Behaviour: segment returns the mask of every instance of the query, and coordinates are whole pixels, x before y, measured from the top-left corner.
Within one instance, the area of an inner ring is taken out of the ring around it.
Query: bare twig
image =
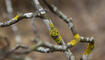
[[[39,39],[33,39],[34,45],[32,47],[24,46],[24,45],[17,45],[17,46],[11,49],[7,49],[4,51],[3,58],[2,59],[11,56],[13,54],[17,55],[18,54],[18,55],[24,55],[25,54],[31,53],[33,51],[41,52],[41,53],[51,53],[51,52],[56,52],[57,51],[63,52],[66,51],[68,49],[66,45],[61,46],[61,45],[55,45],[55,44],[52,44],[48,42],[44,42],[42,40],[39,40]],[[0,59],[1,59],[1,58]]]
[[[10,54],[26,54],[31,52],[34,51],[45,53],[55,52],[58,51],[62,51],[62,52],[66,50],[67,50],[67,46],[66,45],[60,46],[62,45],[58,45],[52,44],[48,42],[43,42],[43,41],[38,39],[34,39],[33,42],[36,44],[34,46],[29,48],[30,47],[19,45],[15,47],[15,48],[10,50],[9,53]],[[20,48],[24,49],[22,50],[16,51]]]
[[[38,32],[36,28],[35,21],[35,16],[33,16],[31,23],[32,23],[33,31],[36,37],[36,38],[40,38],[40,35],[39,37]]]

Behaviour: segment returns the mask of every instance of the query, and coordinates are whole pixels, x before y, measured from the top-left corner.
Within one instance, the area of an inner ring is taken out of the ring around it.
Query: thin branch
[[[70,45],[74,46],[78,43],[80,42],[80,35],[79,35],[74,27],[73,22],[72,24],[72,20],[73,19],[69,18],[59,10],[58,9],[57,7],[52,4],[47,1],[49,0],[43,0],[43,1],[48,7],[52,12],[58,16],[68,24],[70,29],[71,29],[72,32],[74,36],[73,40],[68,43],[68,45],[72,46]]]
[[[35,51],[43,53],[48,53],[53,52],[60,51],[64,52],[65,51],[70,47],[66,45],[58,45],[52,44],[48,42],[44,42],[41,40],[37,39],[33,39],[33,42],[36,44],[34,46],[30,48],[25,46],[18,46],[11,51],[15,51],[14,53],[21,54],[23,53],[24,54],[31,53],[29,52]],[[16,50],[20,48],[25,48],[25,50],[21,51],[23,50],[19,51],[16,51]],[[89,39],[91,43],[93,40]],[[83,42],[89,42],[87,40]],[[27,52],[28,53],[26,53],[26,52]]]
[[[60,34],[56,28],[53,24],[50,18],[50,17],[47,16],[46,12],[40,4],[38,0],[33,0],[36,8],[39,12],[40,14],[41,20],[42,18],[44,22],[48,28],[50,32],[50,36],[55,40],[57,44],[65,45],[65,43],[62,38]],[[73,56],[71,51],[70,50],[66,50],[65,53],[65,54],[68,58],[70,60],[74,60],[74,56]],[[54,32],[54,36],[53,34]],[[56,35],[55,36],[55,34],[56,34]]]
[[[16,46],[15,48],[10,50],[9,53],[10,54],[23,54],[32,53],[30,52],[35,51],[43,53],[48,53],[53,52],[60,51],[64,52],[63,51],[67,50],[67,46],[66,45],[64,46],[52,44],[48,42],[44,42],[41,40],[37,39],[33,39],[33,42],[36,44],[34,46],[29,48],[29,47],[22,45],[24,46],[20,45]],[[21,48],[22,48],[22,50],[17,50]]]
[[[36,13],[28,13],[20,14],[13,18],[8,21],[4,22],[0,22],[0,27],[6,27],[16,23],[25,18],[26,18],[41,17],[39,18],[43,19],[44,22],[48,28],[50,32],[50,36],[55,40],[57,44],[58,44],[60,45],[55,45],[48,42],[42,42],[42,41],[38,39],[39,40],[35,39],[34,41],[38,42],[34,45],[35,46],[30,48],[28,47],[24,48],[26,47],[19,45],[21,46],[17,46],[13,49],[8,50],[10,51],[6,51],[9,53],[6,55],[11,54],[25,54],[29,53],[33,51],[36,51],[46,53],[58,51],[62,51],[65,52],[65,53],[69,60],[74,60],[74,55],[73,57],[72,52],[67,48],[69,48],[76,45],[77,43],[82,42],[82,43],[84,42],[88,43],[88,44],[87,48],[83,54],[82,58],[83,60],[87,59],[88,55],[90,54],[94,47],[94,39],[90,38],[85,38],[79,35],[73,25],[72,20],[73,19],[69,18],[65,15],[53,5],[48,2],[47,0],[43,0],[50,10],[66,22],[69,26],[69,27],[71,30],[74,36],[73,40],[71,41],[66,45],[66,44],[62,38],[60,34],[52,22],[50,17],[48,16],[47,15],[46,10],[43,9],[40,4],[38,0],[33,0],[36,8],[37,9]],[[32,21],[34,33],[37,34],[36,32],[38,32],[34,29],[36,29],[34,23],[34,18]],[[21,48],[24,50],[17,50]]]
[[[49,0],[43,0],[43,1],[48,7],[52,12],[58,16],[67,23],[72,32],[74,36],[73,40],[68,43],[68,47],[70,45],[71,46],[72,45],[73,46],[78,43],[80,42],[78,41],[83,42],[87,42],[88,44],[86,51],[85,50],[84,54],[82,58],[83,60],[87,59],[88,56],[91,51],[93,50],[94,46],[94,39],[89,38],[91,39],[87,38],[85,38],[81,36],[82,37],[79,36],[76,30],[73,25],[72,20],[73,19],[69,18],[59,10],[58,9],[57,7],[52,4],[47,1]],[[91,42],[91,40],[92,40],[92,41]],[[85,58],[84,59],[84,57],[85,57]]]
[[[36,13],[29,12],[31,13],[18,14],[19,15],[17,15],[13,18],[8,21],[4,22],[0,22],[0,27],[6,27],[14,24],[22,20],[23,19],[28,18],[32,18],[34,14],[35,14],[36,17]]]
[[[35,21],[35,16],[33,16],[32,21],[31,21],[34,34],[35,34],[36,38],[40,38],[40,37],[36,28]]]
[[[73,23],[72,22],[72,18],[69,18],[59,10],[58,9],[57,7],[52,4],[47,1],[49,0],[43,0],[43,1],[50,10],[51,11],[58,16],[68,24],[70,29],[71,29],[71,30],[73,34],[73,35],[77,34],[77,32],[75,28],[74,27]]]
[[[93,37],[89,38],[87,38],[81,37],[81,42],[85,42],[89,44],[88,45],[82,56],[81,60],[87,60],[88,59],[88,55],[92,52],[95,46],[94,38]]]
[[[22,41],[20,36],[18,32],[18,26],[17,28],[16,24],[12,25],[11,27],[15,35],[15,39],[17,44],[21,44]],[[11,0],[5,0],[7,9],[7,11],[10,19],[13,15],[13,10]]]
[[[44,42],[41,40],[37,39],[33,39],[34,45],[31,47],[26,46],[22,45],[18,45],[15,47],[11,49],[12,48],[8,49],[7,48],[4,52],[3,50],[3,58],[2,59],[3,59],[12,55],[13,54],[18,55],[22,55],[30,53],[34,51],[44,53],[48,53],[60,51],[58,52],[65,52],[63,51],[67,50],[67,46],[66,45],[64,46],[52,44],[48,42]],[[0,58],[1,59],[1,56]]]

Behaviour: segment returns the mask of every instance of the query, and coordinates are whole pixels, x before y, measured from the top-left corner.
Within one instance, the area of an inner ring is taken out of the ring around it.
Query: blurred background
[[[91,54],[89,55],[89,59],[87,60],[104,60],[105,58],[105,25],[105,8],[105,0],[50,0],[50,2],[57,6],[63,13],[69,17],[72,17],[73,19],[73,23],[75,26],[80,35],[87,37],[89,37],[93,36],[95,39],[96,45],[95,43],[95,48]],[[22,43],[25,45],[31,45],[30,39],[34,37],[35,36],[33,32],[31,23],[31,19],[25,19],[15,24],[17,25],[19,32],[17,32],[21,35],[22,39]],[[34,4],[32,0],[12,0],[13,12],[13,17],[17,14],[21,13],[30,12],[35,12]],[[71,40],[72,40],[73,36],[71,32],[68,28],[68,25],[58,17],[51,12],[49,10],[49,16],[51,17],[54,24],[57,28],[61,34],[63,39],[67,42]],[[64,56],[64,54],[60,52],[48,53],[49,54],[45,53],[33,52],[31,53],[26,55],[24,55],[29,57],[33,60],[64,60],[68,59]],[[48,29],[47,28],[43,22],[43,21],[37,18],[35,20],[36,27],[38,31],[39,36],[40,34],[40,39],[44,41],[48,41],[54,44],[57,44],[53,40],[49,35]],[[1,28],[0,26],[0,36],[4,36],[8,37],[8,38],[11,42],[11,47],[14,47],[16,44],[15,40],[15,36],[11,28],[12,27],[5,27]],[[87,45],[86,43],[80,43],[75,46],[76,47],[71,48],[71,50],[76,57],[77,60],[79,60],[80,57],[85,49]],[[6,9],[6,7],[5,0],[0,0],[0,22],[6,21],[10,18],[8,18],[8,13]],[[42,1],[43,0],[40,0],[40,1],[43,6],[43,7],[47,9],[47,8]],[[1,47],[3,45],[1,44],[0,44]]]

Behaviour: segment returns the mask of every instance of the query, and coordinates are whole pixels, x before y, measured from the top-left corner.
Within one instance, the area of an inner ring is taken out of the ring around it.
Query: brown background
[[[73,18],[73,22],[76,28],[80,34],[80,35],[88,37],[89,35],[89,37],[93,36],[95,38],[95,42],[96,42],[94,51],[89,55],[89,60],[104,60],[105,58],[105,45],[104,47],[105,39],[105,19],[105,0],[51,0],[50,2],[57,6],[61,11],[69,17],[71,17]],[[20,34],[22,38],[23,44],[27,45],[31,45],[30,44],[29,40],[34,36],[32,29],[31,22],[30,20],[32,19],[27,19],[29,20],[23,20],[17,23],[18,28],[19,30],[19,34]],[[35,10],[34,5],[32,1],[33,0],[12,0],[12,4],[13,6],[14,12],[13,16],[15,16],[17,13],[32,12]],[[69,31],[67,24],[64,22],[59,18],[50,12],[49,13],[50,17],[52,18],[53,22],[57,28],[60,32],[63,38],[66,42],[70,41],[73,37],[71,31]],[[66,60],[66,58],[63,53],[57,52],[46,54],[48,53],[31,52],[33,53],[27,54],[34,60]],[[40,19],[36,19],[36,23],[37,29],[41,39],[45,41],[48,41],[55,44],[55,43],[51,37],[50,38],[49,33],[46,27]],[[3,28],[0,28],[0,35],[6,36],[10,39],[11,43],[11,46],[15,46],[15,41],[14,37],[15,37],[12,30],[11,31],[11,27],[7,27]],[[77,60],[79,60],[80,57],[84,50],[86,46],[86,44],[80,43],[71,49],[74,55],[76,56]],[[0,21],[6,21],[8,18],[8,13],[6,11],[5,0],[0,0]],[[46,7],[41,0],[40,0],[43,6]]]

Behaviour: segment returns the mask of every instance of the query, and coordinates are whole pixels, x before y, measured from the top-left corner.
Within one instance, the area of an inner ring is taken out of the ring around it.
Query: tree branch
[[[87,57],[93,49],[94,47],[94,39],[89,38],[91,39],[87,38],[85,38],[79,35],[73,25],[72,20],[73,19],[69,18],[64,14],[55,6],[52,4],[47,1],[49,0],[43,0],[43,1],[46,5],[46,7],[47,5],[50,10],[51,11],[58,16],[63,20],[65,21],[63,22],[66,22],[71,30],[74,36],[73,40],[69,42],[68,43],[68,47],[70,45],[71,48],[71,44],[73,46],[80,42],[87,42],[88,44],[87,48],[83,55],[82,59],[84,60],[88,58]],[[91,42],[91,40],[92,40],[92,41]],[[85,58],[84,59],[84,57],[85,57]]]
[[[39,12],[40,13],[40,17],[44,22],[48,28],[50,32],[50,36],[55,40],[57,44],[65,45],[65,43],[62,38],[60,34],[52,22],[50,17],[46,14],[46,12],[40,4],[38,0],[33,0],[36,8]],[[74,60],[74,56],[73,56],[71,51],[69,50],[67,50],[66,49],[65,54],[68,58],[70,60]]]
[[[0,22],[0,27],[6,27],[16,23],[22,20],[23,19],[28,18],[32,18],[34,14],[35,14],[36,17],[37,15],[37,13],[36,13],[29,12],[31,13],[27,13],[16,15],[17,16],[13,18],[8,21],[4,22]]]

